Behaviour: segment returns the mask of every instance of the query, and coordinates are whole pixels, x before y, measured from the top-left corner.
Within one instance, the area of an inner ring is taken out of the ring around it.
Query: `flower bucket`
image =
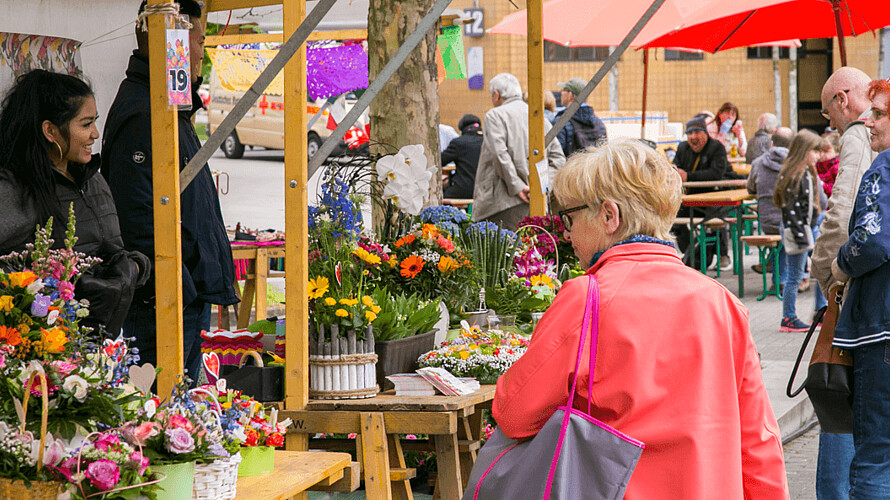
[[[267,446],[259,446],[251,447],[243,446],[240,452],[242,460],[238,469],[237,477],[247,477],[265,474],[270,474],[274,468],[274,448]]]
[[[309,339],[310,353],[309,359],[310,371],[310,386],[309,397],[316,399],[352,399],[374,397],[379,391],[375,367],[378,361],[372,327],[367,327],[365,340],[357,340],[355,330],[349,330],[342,335],[338,325],[328,325],[330,333],[330,340],[325,339],[324,327],[310,329]]]
[[[239,466],[242,460],[240,452],[229,457],[216,460],[208,464],[196,464],[192,496],[192,500],[233,500],[236,496],[237,481]]]
[[[192,495],[195,467],[195,462],[186,462],[188,463],[169,464],[152,466],[152,471],[163,473],[166,477],[158,484],[160,489],[157,493],[158,500],[190,500]]]
[[[375,346],[375,351],[378,356],[376,367],[377,382],[383,390],[394,389],[394,384],[384,378],[388,375],[400,373],[413,373],[418,367],[417,359],[420,355],[433,349],[435,345],[436,329],[427,332],[408,337],[386,341],[376,341]]]

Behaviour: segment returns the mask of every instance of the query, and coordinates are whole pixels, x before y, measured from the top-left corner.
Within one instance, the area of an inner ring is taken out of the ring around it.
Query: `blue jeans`
[[[146,301],[134,300],[123,326],[123,333],[125,337],[136,337],[131,346],[139,349],[140,364],[151,363],[157,367],[156,321],[155,300]],[[196,384],[202,360],[200,349],[201,345],[200,331],[209,329],[211,306],[198,298],[183,309],[183,332],[184,366],[186,373],[192,380],[192,386]],[[168,395],[159,395],[163,398]]]
[[[792,319],[797,317],[796,310],[796,303],[798,292],[798,288],[802,280],[802,277],[806,262],[807,256],[807,252],[794,255],[786,255],[786,267],[787,279],[784,287],[783,300],[783,318],[788,318]]]
[[[853,357],[853,435],[855,451],[850,470],[851,498],[856,500],[871,499],[886,499],[890,493],[890,435],[890,342],[880,342],[865,345],[851,350]]]
[[[816,476],[816,494],[817,500],[848,500],[850,493],[850,466],[854,453],[853,436],[849,434],[832,434],[820,432]]]

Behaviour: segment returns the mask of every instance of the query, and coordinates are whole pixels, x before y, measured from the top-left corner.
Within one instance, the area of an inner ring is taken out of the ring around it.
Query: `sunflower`
[[[308,295],[310,299],[316,299],[321,297],[328,291],[330,284],[328,278],[320,276],[314,279],[310,279],[308,283]]]
[[[416,255],[412,255],[402,260],[400,275],[410,279],[415,277],[422,269],[425,261],[420,257]]]

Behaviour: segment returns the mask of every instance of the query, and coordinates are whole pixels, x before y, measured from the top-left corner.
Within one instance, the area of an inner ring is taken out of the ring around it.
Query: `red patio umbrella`
[[[842,65],[847,65],[843,36],[854,36],[890,25],[890,10],[887,3],[873,0],[793,0],[789,1],[762,1],[760,5],[731,14],[710,13],[699,10],[687,16],[685,26],[646,41],[638,36],[639,45],[647,47],[660,47],[669,46],[697,48],[710,52],[757,44],[779,39],[831,38],[838,35],[841,53]]]

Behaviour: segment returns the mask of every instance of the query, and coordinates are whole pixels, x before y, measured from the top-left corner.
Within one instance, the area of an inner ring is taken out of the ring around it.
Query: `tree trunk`
[[[372,148],[372,153],[388,154],[406,145],[423,144],[429,165],[438,165],[440,174],[438,129],[439,113],[436,52],[437,29],[431,29],[425,38],[411,54],[402,66],[386,84],[370,106],[371,141],[381,144]],[[373,81],[434,4],[434,0],[371,0],[368,19],[369,80]],[[430,184],[430,205],[440,205],[442,196],[441,174],[434,176]]]

